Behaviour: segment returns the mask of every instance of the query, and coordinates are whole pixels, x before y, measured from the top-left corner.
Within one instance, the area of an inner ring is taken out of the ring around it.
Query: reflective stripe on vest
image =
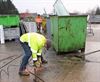
[[[38,58],[33,58],[34,61],[38,60],[36,59]]]
[[[29,32],[28,37],[28,41],[29,47],[31,45],[30,42],[30,38],[31,36]],[[35,50],[31,48],[31,51],[35,54],[37,54],[37,50]]]
[[[38,56],[41,56],[41,53],[37,53]]]
[[[28,35],[28,43],[30,47],[30,32]]]

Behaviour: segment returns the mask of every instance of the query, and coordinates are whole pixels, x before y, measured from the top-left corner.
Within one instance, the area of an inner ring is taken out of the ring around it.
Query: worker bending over
[[[32,56],[33,61],[34,65],[36,68],[41,67],[42,62],[41,58],[42,48],[45,47],[48,51],[48,49],[50,46],[50,41],[49,41],[42,35],[38,33],[27,33],[23,34],[20,38],[21,45],[23,48],[25,53],[22,59],[22,60],[19,70],[19,75],[21,75],[28,76],[29,74],[29,72],[24,70],[26,70],[26,67],[28,63],[29,58]]]

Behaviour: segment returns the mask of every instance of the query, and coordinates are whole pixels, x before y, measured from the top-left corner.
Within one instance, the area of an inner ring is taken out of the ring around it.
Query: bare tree
[[[95,13],[96,15],[100,15],[100,8],[98,6]]]

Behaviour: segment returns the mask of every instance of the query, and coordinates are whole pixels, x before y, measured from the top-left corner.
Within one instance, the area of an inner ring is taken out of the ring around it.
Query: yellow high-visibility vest
[[[33,60],[37,60],[37,55],[41,55],[42,49],[44,46],[46,42],[46,38],[42,35],[37,33],[25,33],[27,34],[23,34],[20,38],[20,41],[23,42],[27,42],[32,52],[32,54]],[[39,51],[39,52],[38,53],[38,51]]]

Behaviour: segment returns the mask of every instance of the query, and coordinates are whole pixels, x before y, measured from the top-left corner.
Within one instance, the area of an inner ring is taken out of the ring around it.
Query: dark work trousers
[[[21,45],[24,51],[24,53],[21,64],[19,70],[20,71],[21,71],[25,70],[28,63],[29,58],[31,57],[32,53],[29,46],[28,47],[28,43],[24,43],[20,42]]]
[[[37,32],[40,33],[41,33],[41,27],[42,23],[36,23],[37,25]]]

